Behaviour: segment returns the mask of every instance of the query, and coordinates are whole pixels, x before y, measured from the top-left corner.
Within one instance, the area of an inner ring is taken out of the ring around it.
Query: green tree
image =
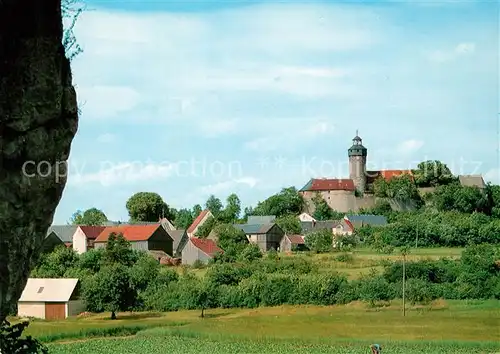
[[[256,244],[252,243],[248,243],[243,249],[239,255],[238,254],[238,259],[243,262],[251,262],[258,259],[261,259],[263,255],[261,250],[260,249]]]
[[[304,241],[306,246],[312,251],[317,252],[315,253],[329,252],[333,249],[333,235],[331,230],[327,229],[323,229],[314,232],[308,233],[305,237]]]
[[[192,212],[192,214],[193,220],[197,218],[195,217],[198,217],[199,213],[200,215],[202,211],[202,207],[198,204],[197,204],[193,207]]]
[[[435,161],[430,160],[424,161],[418,164],[417,168],[413,172],[415,182],[418,187],[433,187],[441,185],[445,185],[450,183],[456,180],[447,165],[440,161],[434,160]]]
[[[157,222],[163,216],[170,220],[173,220],[173,216],[167,204],[163,200],[159,194],[151,192],[138,192],[129,198],[126,205],[131,221],[136,222]]]
[[[24,336],[22,335],[24,331],[29,325],[29,321],[23,321],[12,325],[7,321],[3,321],[0,325],[0,353],[27,354],[48,354],[49,352],[47,347],[46,347],[40,342],[30,336]]]
[[[126,240],[122,234],[111,233],[108,238],[105,251],[103,257],[103,263],[107,265],[114,264],[121,264],[125,266],[131,266],[136,262],[137,258],[136,252],[131,249],[130,242]]]
[[[239,198],[235,193],[231,194],[227,197],[226,204],[225,208],[222,213],[222,221],[228,223],[235,223],[238,219],[241,212],[241,203]]]
[[[236,248],[239,254],[248,243],[245,233],[241,230],[236,228],[230,224],[220,224],[214,227],[214,232],[217,236],[218,240],[218,246],[225,251],[231,248]]]
[[[63,245],[60,245],[55,248],[53,252],[43,255],[39,261],[38,264],[32,272],[30,277],[47,278],[62,278],[68,269],[75,268],[77,265],[79,260],[78,255],[74,250]]]
[[[217,220],[213,217],[211,216],[207,218],[207,220],[200,226],[199,226],[195,234],[196,237],[204,238],[208,237],[208,236],[216,225],[217,225]]]
[[[174,224],[177,229],[181,229],[184,230],[188,228],[193,222],[194,220],[193,216],[193,212],[187,209],[180,209],[177,213]]]
[[[467,186],[463,186],[456,182],[450,184],[437,187],[431,196],[432,203],[437,210],[442,211],[456,211],[464,213],[471,213],[479,209],[482,203],[484,208],[484,197],[480,189],[476,187]]]
[[[70,221],[71,225],[77,225],[98,226],[103,225],[108,219],[104,212],[96,208],[90,208],[83,212],[79,210],[75,213],[73,215]]]
[[[289,235],[300,234],[302,233],[302,228],[300,222],[300,221],[296,216],[292,215],[286,215],[276,219],[276,223],[282,230],[284,232]]]
[[[373,184],[373,188],[374,196],[377,197],[383,198],[387,197],[387,189],[388,185],[387,181],[383,178],[381,177],[377,177],[374,182]]]
[[[279,218],[286,215],[299,215],[302,211],[304,204],[303,199],[295,187],[290,187],[288,188],[284,188],[278,193],[268,198],[262,202],[259,202],[257,206],[252,210],[253,215],[273,215]]]
[[[417,201],[421,201],[421,199],[415,184],[410,175],[405,174],[400,176],[394,177],[387,183],[386,193],[387,197],[395,200],[400,202]]]
[[[214,217],[218,220],[221,215],[223,209],[223,205],[220,199],[216,197],[212,194],[208,199],[205,205],[206,209],[210,210],[210,211]]]
[[[131,284],[131,280],[128,267],[119,263],[115,263],[101,267],[100,271],[86,280],[83,284],[83,293],[89,310],[97,312],[106,311],[111,312],[111,319],[116,319],[116,312],[130,310],[135,304],[137,297],[137,293]]]
[[[344,216],[340,214],[342,213],[338,213],[331,209],[327,202],[322,198],[320,194],[316,194],[313,199],[314,207],[315,205],[315,210],[312,216],[317,220],[321,221],[337,219],[340,219]]]
[[[129,270],[130,278],[130,282],[133,288],[138,292],[143,291],[147,288],[149,284],[155,281],[159,275],[160,271],[160,266],[159,262],[148,254],[144,252],[139,257],[135,264],[131,266]]]

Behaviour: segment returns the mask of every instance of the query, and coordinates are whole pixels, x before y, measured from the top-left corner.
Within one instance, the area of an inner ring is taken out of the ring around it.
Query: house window
[[[39,288],[37,293],[39,294],[43,292],[44,288],[45,287],[41,287]]]

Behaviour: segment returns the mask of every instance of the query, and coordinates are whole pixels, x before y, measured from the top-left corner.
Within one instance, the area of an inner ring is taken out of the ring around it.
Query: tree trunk
[[[40,254],[42,242],[51,223],[66,182],[67,161],[72,140],[76,132],[78,118],[76,96],[72,83],[71,69],[62,44],[63,35],[60,0],[0,0],[0,323],[4,320],[11,305],[16,303],[24,288],[30,272]]]
[[[111,313],[111,320],[116,320],[117,319],[116,314],[113,310]]]
[[[202,310],[201,313],[201,318],[204,318],[204,308],[200,309]]]

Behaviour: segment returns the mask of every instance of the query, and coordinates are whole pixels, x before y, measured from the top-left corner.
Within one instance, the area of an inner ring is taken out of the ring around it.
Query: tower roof
[[[358,133],[358,130],[356,130],[356,136],[352,139],[353,143],[353,144],[348,150],[348,156],[367,156],[367,149],[362,144],[362,140]]]

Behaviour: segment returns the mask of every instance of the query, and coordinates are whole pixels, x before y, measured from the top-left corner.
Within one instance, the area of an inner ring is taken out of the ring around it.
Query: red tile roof
[[[131,242],[138,241],[145,241],[149,239],[155,232],[159,227],[164,228],[159,224],[150,224],[146,225],[134,225],[118,226],[106,227],[99,235],[94,242],[107,242],[108,238],[111,233],[122,234],[126,240]]]
[[[223,250],[219,248],[213,240],[209,239],[202,239],[195,237],[191,237],[190,240],[195,247],[196,247],[206,254],[212,257],[213,256],[217,253],[221,253],[224,251]]]
[[[302,189],[305,191],[321,191],[336,190],[355,191],[355,186],[353,180],[349,179],[313,179]]]
[[[290,240],[291,244],[304,244],[304,237],[301,235],[287,235],[288,239]]]
[[[191,233],[195,231],[196,227],[198,226],[209,211],[210,210],[206,209],[201,212],[189,227],[187,230],[187,233]]]
[[[99,235],[106,227],[104,226],[80,226],[80,228],[87,238],[92,240],[96,239]]]

